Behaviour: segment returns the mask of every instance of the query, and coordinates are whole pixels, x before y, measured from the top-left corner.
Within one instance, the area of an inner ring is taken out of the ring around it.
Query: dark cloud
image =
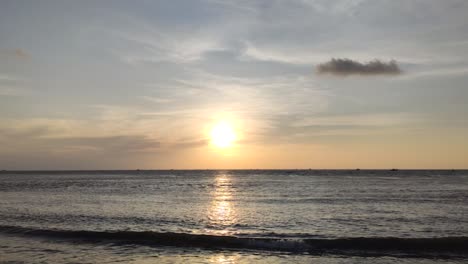
[[[365,63],[358,62],[350,59],[336,59],[334,58],[329,61],[316,66],[316,72],[319,74],[328,74],[341,76],[356,75],[397,75],[402,73],[396,61],[392,60],[388,62],[384,62],[380,60],[376,59],[372,61]]]

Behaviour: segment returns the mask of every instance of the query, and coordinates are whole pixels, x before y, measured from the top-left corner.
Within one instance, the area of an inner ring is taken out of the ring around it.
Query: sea
[[[468,171],[464,170],[182,170],[134,170],[130,171],[0,171],[0,263],[220,263],[365,263],[468,263]]]

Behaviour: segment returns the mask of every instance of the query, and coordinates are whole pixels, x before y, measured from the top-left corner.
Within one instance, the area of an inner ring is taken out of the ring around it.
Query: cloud
[[[15,49],[14,53],[15,55],[16,56],[20,58],[28,58],[30,57],[29,52],[28,54],[25,50],[21,49],[17,48],[19,49]]]
[[[401,80],[405,80],[421,78],[432,78],[436,77],[440,78],[449,77],[460,75],[462,76],[467,74],[468,72],[468,67],[464,66],[459,66],[457,67],[444,67],[446,68],[441,67],[433,69],[424,69],[419,71],[409,72],[404,76],[403,76],[397,79]]]
[[[160,147],[160,142],[150,139],[144,136],[138,135],[120,135],[116,136],[88,137],[80,137],[60,138],[50,139],[50,141],[54,141],[61,146],[73,147],[90,148],[98,150],[125,152],[133,152],[138,151],[153,150]]]
[[[339,126],[354,127],[372,127],[395,126],[411,122],[415,119],[420,118],[414,115],[408,113],[402,112],[400,113],[376,113],[358,114],[354,114],[327,116],[308,117],[298,120],[292,122],[290,126],[297,127],[335,127]]]
[[[403,73],[395,60],[392,60],[388,62],[384,62],[380,60],[376,59],[372,61],[365,63],[358,62],[350,59],[337,59],[333,58],[329,61],[316,66],[316,72],[319,74],[328,74],[340,76],[357,75],[397,75]]]
[[[182,140],[171,145],[171,147],[178,149],[191,148],[195,148],[205,146],[210,142],[206,139],[194,139],[192,140]]]
[[[13,58],[22,59],[28,59],[31,57],[29,53],[23,49],[19,48],[15,48],[17,49],[12,49],[0,50],[0,58],[3,59]]]
[[[155,136],[146,134],[142,131],[129,131],[116,134],[111,132],[121,129],[116,127],[110,128],[106,131],[100,129],[98,124],[94,124],[90,122],[83,122],[75,120],[29,119],[18,120],[0,119],[0,145],[2,145],[1,153],[15,152],[27,150],[40,150],[44,152],[52,152],[64,150],[76,150],[111,153],[116,155],[119,153],[150,152],[160,149],[161,143]]]

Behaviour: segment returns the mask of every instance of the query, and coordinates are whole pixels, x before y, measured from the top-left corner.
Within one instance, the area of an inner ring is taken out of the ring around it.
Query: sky
[[[255,169],[304,168],[323,169],[368,168],[436,168],[447,169],[468,168],[468,1],[462,0],[287,0],[228,0],[46,1],[1,0],[0,5],[0,169],[19,170],[54,169]],[[226,147],[215,147],[210,131],[219,123],[228,124],[236,139]]]

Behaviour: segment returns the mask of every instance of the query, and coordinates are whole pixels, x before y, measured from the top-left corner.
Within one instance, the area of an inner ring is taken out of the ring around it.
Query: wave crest
[[[164,233],[149,231],[96,231],[74,230],[41,229],[11,226],[0,226],[0,233],[11,235],[42,237],[52,239],[65,239],[80,242],[97,243],[107,241],[123,243],[159,246],[191,247],[217,249],[244,249],[255,250],[284,251],[292,253],[325,254],[357,255],[364,256],[372,255],[377,256],[433,257],[459,257],[468,258],[468,237],[413,238],[379,237],[355,237],[330,239],[314,238],[292,239],[256,238],[179,233]]]

